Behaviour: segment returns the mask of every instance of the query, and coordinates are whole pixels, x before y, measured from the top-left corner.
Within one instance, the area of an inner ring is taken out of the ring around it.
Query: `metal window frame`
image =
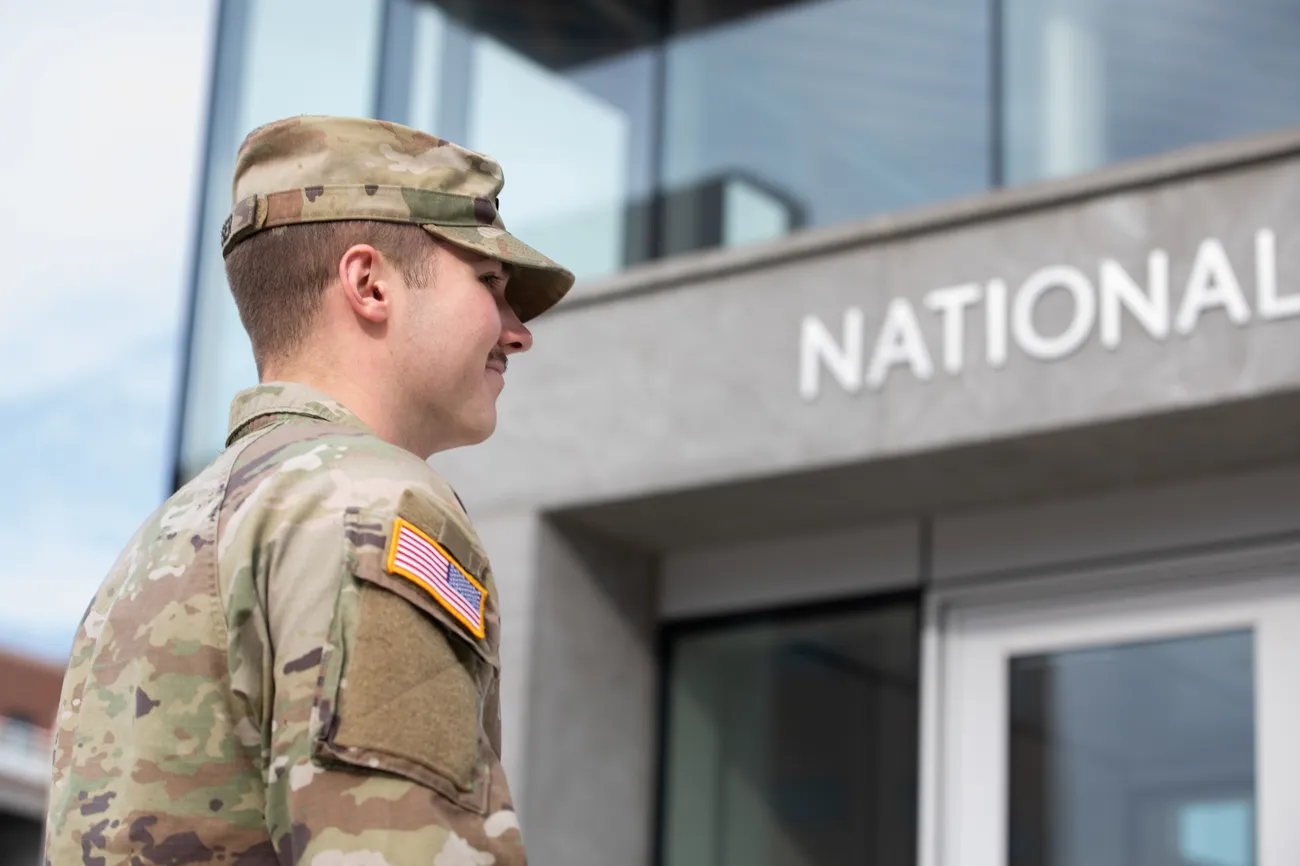
[[[193,356],[202,266],[203,236],[208,192],[218,148],[227,140],[225,135],[233,125],[242,81],[242,63],[250,0],[216,0],[215,19],[202,139],[203,143],[203,162],[198,175],[190,241],[188,291],[183,304],[178,365],[172,411],[170,464],[168,476],[172,494],[183,485],[185,435],[189,413],[190,379],[193,373]]]

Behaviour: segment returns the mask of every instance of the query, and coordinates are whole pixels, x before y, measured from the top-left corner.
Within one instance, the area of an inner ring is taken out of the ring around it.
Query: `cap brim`
[[[450,226],[423,224],[423,228],[434,236],[459,246],[511,265],[512,269],[505,296],[521,321],[527,321],[550,309],[564,297],[575,282],[574,274],[504,230],[489,226]]]

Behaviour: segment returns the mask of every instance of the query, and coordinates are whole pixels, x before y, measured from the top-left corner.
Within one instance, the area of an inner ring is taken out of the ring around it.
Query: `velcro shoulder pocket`
[[[442,794],[459,806],[485,815],[494,754],[484,729],[484,706],[495,685],[499,660],[487,627],[489,587],[483,578],[487,560],[465,532],[441,526],[404,500],[398,518],[351,510],[346,518],[346,546],[357,591],[351,614],[341,633],[343,665],[333,702],[334,714],[318,745],[324,756],[362,769],[398,774]],[[467,562],[481,569],[477,576]]]

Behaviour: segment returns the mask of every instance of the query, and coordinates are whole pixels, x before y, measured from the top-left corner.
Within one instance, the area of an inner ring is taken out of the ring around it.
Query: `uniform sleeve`
[[[525,855],[499,754],[494,718],[498,671],[496,607],[484,559],[457,511],[429,491],[395,491],[368,504],[339,507],[340,491],[327,487],[314,496],[286,497],[285,507],[269,514],[254,556],[263,611],[244,614],[245,626],[259,618],[265,623],[261,724],[266,772],[264,815],[281,864],[327,866],[456,866],[524,864]]]

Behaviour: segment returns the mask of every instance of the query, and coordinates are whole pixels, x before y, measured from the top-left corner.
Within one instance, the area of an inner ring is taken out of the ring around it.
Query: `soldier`
[[[222,231],[227,274],[263,383],[235,397],[224,453],[161,507],[130,542],[90,605],[75,639],[61,698],[47,826],[47,860],[52,866],[209,863],[333,866],[509,866],[526,860],[500,759],[498,603],[488,559],[454,491],[424,462],[433,453],[490,436],[508,357],[532,344],[525,322],[555,305],[573,284],[573,274],[506,233],[496,207],[504,176],[492,159],[400,125],[358,119],[299,117],[258,128],[240,146],[234,173],[234,208]]]

